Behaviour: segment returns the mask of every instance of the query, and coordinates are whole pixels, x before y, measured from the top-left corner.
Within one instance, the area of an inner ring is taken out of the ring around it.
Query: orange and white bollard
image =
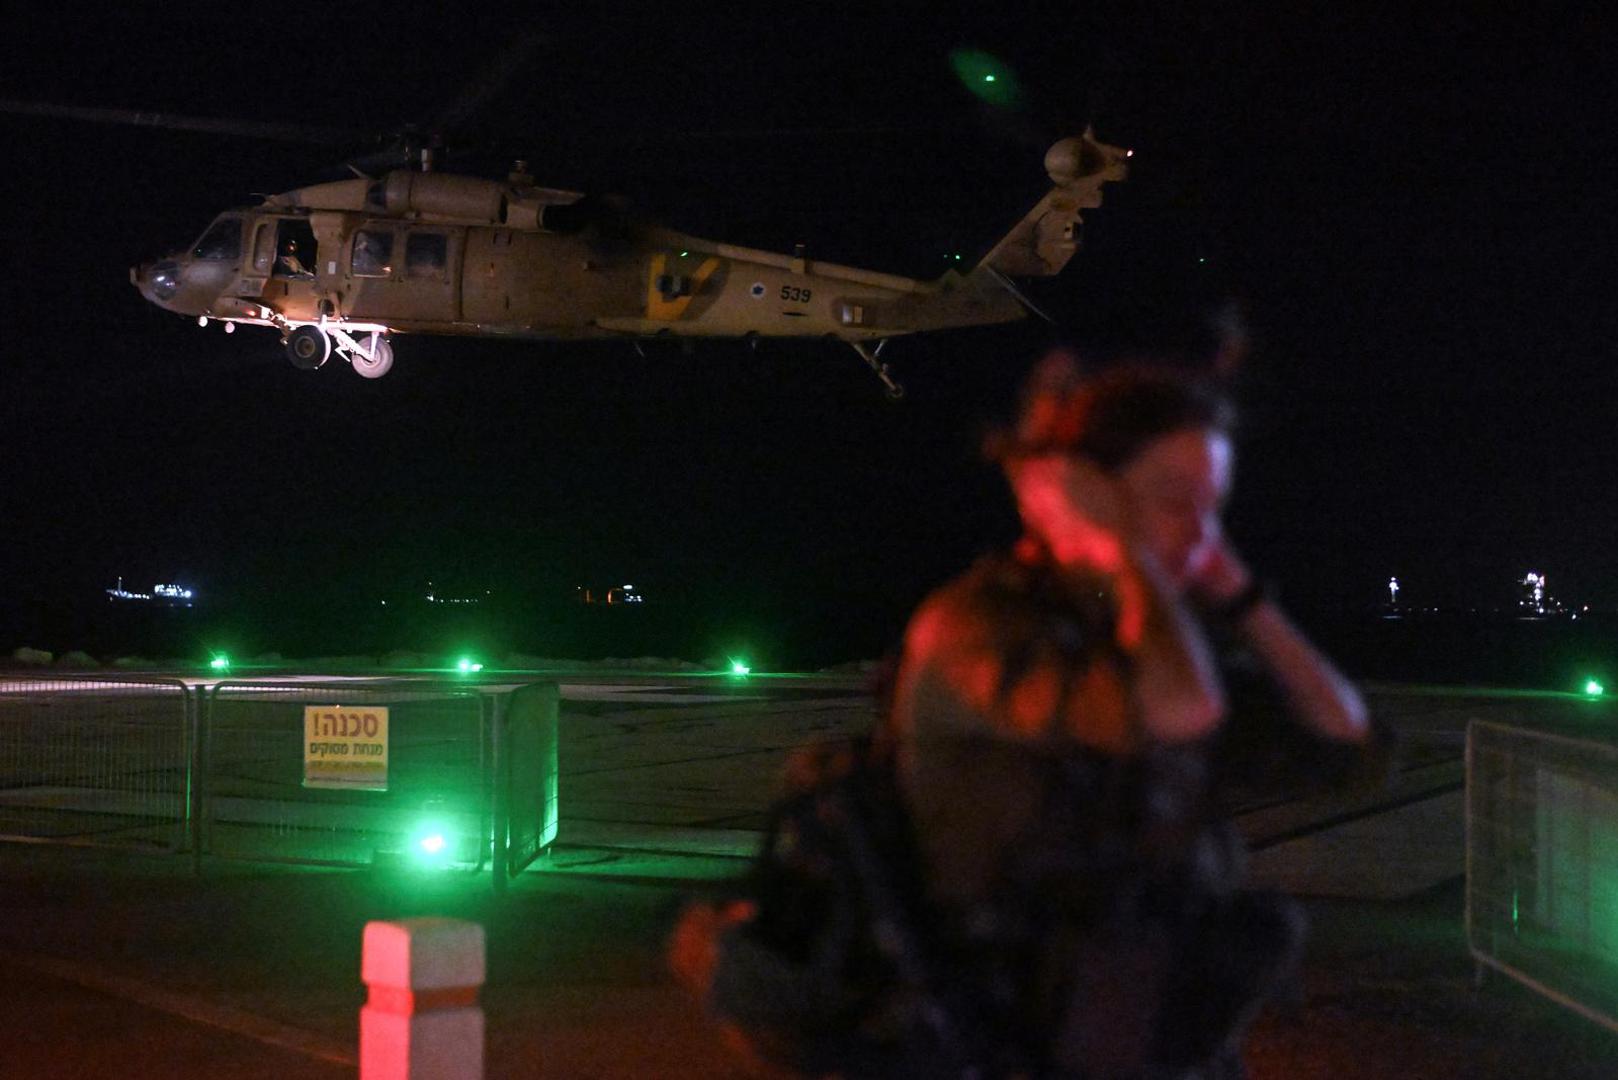
[[[485,936],[481,924],[446,918],[419,918],[392,922],[372,921],[365,925],[361,977],[368,989],[368,999],[360,1014],[360,1080],[483,1080],[484,1018],[477,992],[485,980]]]

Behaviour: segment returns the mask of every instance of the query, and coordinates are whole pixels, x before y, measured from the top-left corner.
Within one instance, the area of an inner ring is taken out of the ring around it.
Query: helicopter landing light
[[[199,316],[197,319],[197,325],[204,328],[208,325],[209,321],[207,316]]]

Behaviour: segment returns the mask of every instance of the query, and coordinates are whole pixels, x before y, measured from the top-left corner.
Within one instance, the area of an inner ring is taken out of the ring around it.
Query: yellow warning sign
[[[386,790],[388,785],[388,706],[305,706],[304,717],[304,787],[373,790]]]

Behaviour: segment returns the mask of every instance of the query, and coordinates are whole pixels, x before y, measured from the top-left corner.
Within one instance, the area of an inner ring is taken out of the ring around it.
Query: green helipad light
[[[228,657],[222,654],[213,656],[210,662],[210,668],[217,671],[223,671],[230,669],[230,661]]]
[[[1593,697],[1600,696],[1604,693],[1604,688],[1602,684],[1596,680],[1590,679],[1584,684],[1584,693],[1589,696]]]
[[[442,867],[451,859],[451,833],[442,819],[430,818],[420,822],[411,834],[410,844],[407,850],[421,867]]]
[[[731,672],[733,675],[744,676],[750,674],[751,669],[749,665],[742,661],[738,660],[731,660]]]
[[[467,657],[463,657],[458,661],[457,668],[462,674],[466,674],[478,672],[483,669],[483,665]]]

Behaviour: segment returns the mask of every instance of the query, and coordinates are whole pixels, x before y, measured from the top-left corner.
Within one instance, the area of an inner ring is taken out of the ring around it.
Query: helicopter
[[[791,255],[705,239],[653,223],[619,197],[542,186],[520,160],[500,179],[439,169],[475,115],[485,111],[531,68],[551,37],[545,21],[535,20],[434,113],[397,131],[392,145],[343,162],[343,179],[325,179],[217,214],[193,244],[129,268],[129,281],[159,308],[234,332],[242,324],[276,331],[289,360],[298,368],[316,371],[337,357],[364,378],[380,378],[394,366],[393,337],[405,334],[546,339],[677,340],[688,349],[698,339],[824,338],[846,343],[898,399],[904,393],[881,355],[890,338],[936,330],[1011,322],[1040,312],[1014,279],[1055,276],[1078,250],[1084,211],[1101,206],[1104,185],[1126,179],[1132,151],[1100,142],[1092,129],[1056,141],[1043,156],[1051,188],[974,266],[955,264],[934,280],[922,280],[809,258],[801,244]],[[375,135],[301,122],[263,122],[0,99],[0,113],[355,148]]]
[[[791,256],[709,240],[636,219],[621,200],[541,186],[519,160],[503,181],[437,171],[423,153],[419,167],[320,183],[265,197],[260,205],[221,212],[190,247],[130,268],[129,280],[149,302],[199,322],[269,327],[279,333],[291,364],[312,371],[338,357],[364,378],[380,378],[393,367],[393,335],[420,334],[547,339],[628,338],[833,338],[850,346],[897,399],[904,391],[880,356],[887,340],[907,334],[1019,320],[1033,307],[1013,280],[1059,273],[1079,247],[1083,211],[1101,206],[1103,185],[1125,179],[1132,151],[1100,142],[1091,129],[1052,144],[1043,160],[1052,188],[975,266],[926,281],[810,259],[800,246]]]

